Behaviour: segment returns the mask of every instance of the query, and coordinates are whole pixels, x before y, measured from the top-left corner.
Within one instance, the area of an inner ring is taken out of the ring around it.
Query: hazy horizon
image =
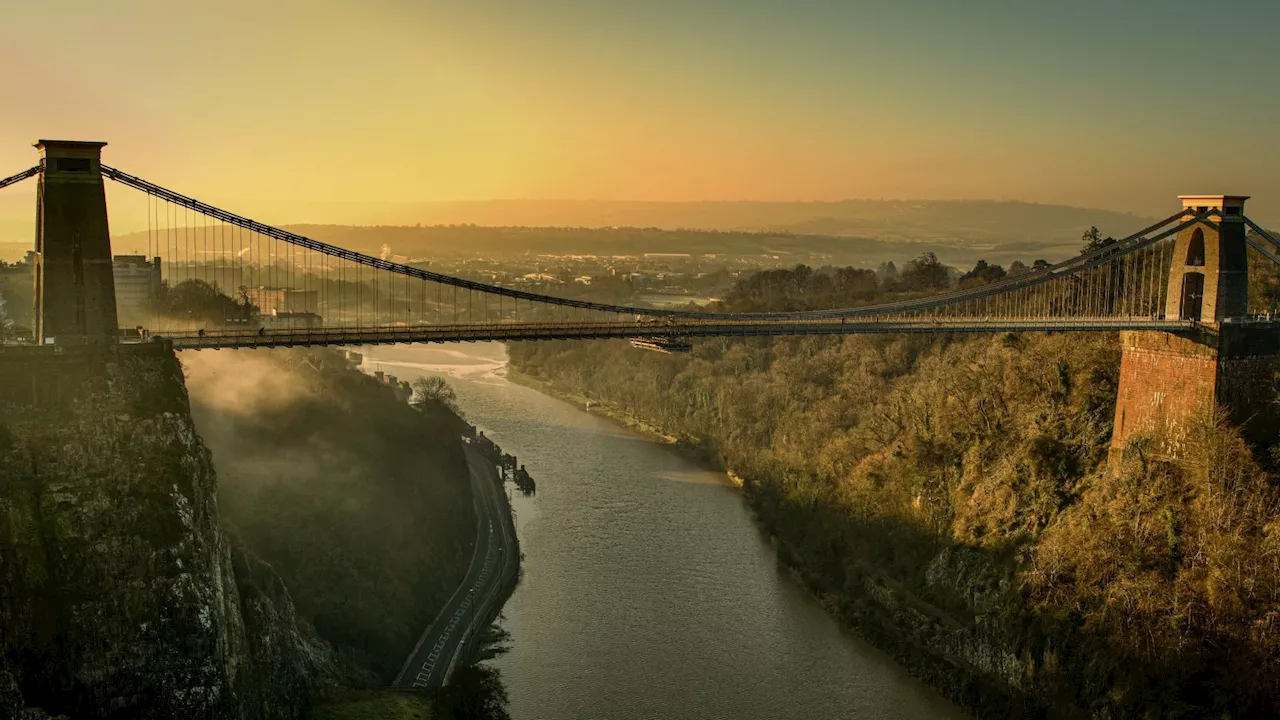
[[[10,102],[0,132],[0,174],[30,166],[37,156],[30,143],[40,137],[105,140],[107,163],[242,214],[294,223],[289,207],[340,202],[447,202],[511,198],[622,201],[835,201],[850,198],[1015,200],[1162,216],[1174,210],[1179,193],[1222,192],[1254,195],[1249,212],[1263,222],[1280,219],[1280,146],[1268,141],[1280,94],[1261,57],[1280,21],[1280,5],[1259,0],[1234,0],[1208,5],[1189,0],[1039,4],[1005,0],[830,3],[820,0],[714,0],[650,3],[497,0],[491,3],[377,1],[171,4],[150,0],[54,0],[5,7],[0,25],[0,91]],[[1243,51],[1225,63],[1218,43],[1194,40],[1207,28],[1230,28],[1233,48],[1261,48],[1258,60]]]
[[[859,242],[903,245],[902,253],[913,253],[921,243],[938,249],[953,248],[964,257],[990,247],[989,257],[1061,255],[1064,249],[1076,247],[1082,231],[1093,224],[1109,235],[1120,237],[1150,223],[1153,218],[1098,209],[1011,201],[975,200],[864,200],[784,202],[756,201],[700,201],[678,202],[513,199],[414,203],[318,203],[258,219],[319,239],[358,249],[346,243],[359,243],[364,236],[334,235],[335,228],[426,228],[469,225],[488,227],[561,228],[641,228],[783,234],[813,237],[827,251],[842,237],[855,252]],[[0,196],[0,260],[16,261],[30,249],[34,228],[34,185]],[[128,254],[147,229],[145,197],[108,183],[111,228],[117,254]],[[603,250],[596,238],[575,248],[580,252]],[[377,253],[381,240],[362,249]],[[170,218],[166,226],[175,228],[185,222]]]

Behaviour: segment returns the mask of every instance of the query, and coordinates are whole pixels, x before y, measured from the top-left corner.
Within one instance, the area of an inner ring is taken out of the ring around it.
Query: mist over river
[[[574,720],[599,718],[884,719],[961,718],[965,715],[935,692],[909,676],[887,656],[844,631],[778,565],[767,537],[755,524],[745,500],[724,474],[703,470],[674,451],[572,405],[506,380],[506,349],[499,343],[365,348],[365,366],[409,379],[434,373],[449,378],[467,417],[525,465],[537,482],[537,497],[515,496],[516,524],[524,557],[523,580],[504,609],[501,625],[510,633],[509,652],[489,662],[501,672],[515,720]]]

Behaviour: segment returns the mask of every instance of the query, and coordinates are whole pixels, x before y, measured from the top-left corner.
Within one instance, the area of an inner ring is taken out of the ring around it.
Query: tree
[[[1028,271],[1028,267],[1021,261],[1014,261],[1010,266],[1008,272],[1009,275],[1017,275]]]
[[[1005,277],[1006,271],[1000,265],[990,265],[984,260],[978,260],[973,269],[960,277],[958,283],[962,287],[970,287],[990,283]]]
[[[13,328],[13,322],[8,316],[6,309],[6,302],[3,296],[0,294],[0,340],[8,338],[12,332]]]
[[[456,393],[443,377],[435,376],[417,378],[411,384],[414,394],[412,402],[415,407],[424,412],[433,405],[442,406],[460,417],[462,413],[458,405]]]
[[[189,320],[219,327],[229,321],[243,321],[249,318],[254,308],[245,295],[239,302],[225,294],[217,287],[198,279],[187,279],[171,287],[167,282],[161,285],[160,291],[153,301],[155,310],[162,316]]]
[[[508,698],[496,671],[481,665],[470,665],[458,668],[447,685],[438,692],[433,700],[434,716],[454,718],[462,720],[509,720],[510,716],[507,710]]]
[[[1118,241],[1110,236],[1103,238],[1100,232],[1096,226],[1091,226],[1082,236],[1082,243],[1081,254],[1086,254],[1114,244]]]
[[[850,267],[836,269],[834,276],[834,283],[838,292],[844,295],[853,295],[869,297],[873,296],[878,289],[876,274],[869,270]]]
[[[946,289],[950,284],[948,268],[940,262],[934,253],[928,252],[907,263],[906,268],[901,272],[898,283],[901,289],[918,291],[925,290],[937,290]]]
[[[1256,250],[1250,249],[1248,261],[1248,308],[1250,313],[1276,313],[1280,308],[1280,265],[1270,261]]]

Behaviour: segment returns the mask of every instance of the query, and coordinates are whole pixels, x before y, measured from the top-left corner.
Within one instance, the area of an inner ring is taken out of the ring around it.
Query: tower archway
[[[1203,228],[1197,227],[1192,234],[1188,244],[1186,258],[1184,264],[1189,267],[1203,267],[1205,264],[1205,238]]]

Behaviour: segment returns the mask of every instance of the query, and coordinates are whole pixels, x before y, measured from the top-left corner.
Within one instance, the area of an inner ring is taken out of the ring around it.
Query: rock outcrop
[[[191,418],[181,367],[168,347],[156,344],[121,348],[109,354],[71,353],[0,353],[0,670],[10,674],[27,705],[77,718],[299,718],[312,687],[333,668],[330,650],[313,634],[299,629],[289,595],[268,566],[230,543],[219,522],[214,468]],[[0,717],[9,710],[6,694]]]

